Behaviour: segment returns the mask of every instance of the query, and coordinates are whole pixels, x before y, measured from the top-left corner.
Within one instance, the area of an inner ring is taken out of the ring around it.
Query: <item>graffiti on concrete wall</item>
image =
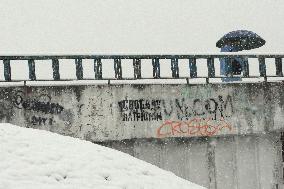
[[[31,110],[31,111],[40,112],[47,114],[59,114],[64,110],[63,106],[62,106],[57,103],[52,103],[51,101],[51,97],[45,94],[41,95],[37,98],[31,98],[33,99],[25,98],[22,91],[17,91],[14,96],[13,100],[14,106],[20,109]]]
[[[38,116],[33,116],[30,118],[30,122],[34,125],[52,125],[53,123],[53,118],[50,118]]]
[[[165,99],[145,99],[123,100],[118,102],[118,106],[122,121],[164,121],[158,128],[156,131],[156,136],[160,138],[172,136],[212,136],[222,132],[228,132],[232,131],[232,126],[225,120],[233,115],[234,111],[233,101],[231,95],[218,95],[217,97],[201,98],[176,98],[167,100]]]
[[[53,116],[56,115],[60,114],[63,112],[64,108],[63,106],[57,103],[52,102],[52,100],[50,96],[46,94],[42,94],[38,96],[34,96],[30,97],[25,96],[23,91],[16,91],[13,96],[13,104],[16,108],[21,109],[28,111],[30,111],[32,115],[29,115],[31,116],[27,118],[27,121],[31,123],[33,125],[45,126],[46,125],[51,125],[55,122]]]
[[[232,116],[234,112],[232,97],[229,95],[226,96],[218,95],[217,98],[204,98],[206,99],[198,98],[188,100],[184,98],[171,101],[167,104],[162,102],[164,109],[164,113],[167,118],[177,117],[177,121],[170,120],[166,120],[157,130],[156,136],[160,138],[171,136],[212,136],[224,131],[232,131],[232,127],[225,119]]]
[[[146,99],[128,100],[123,100],[118,102],[119,110],[121,114],[122,121],[158,121],[175,117],[179,120],[189,120],[193,118],[198,117],[206,118],[210,117],[216,120],[223,118],[230,117],[233,113],[233,109],[232,96],[228,95],[224,97],[220,95],[216,98],[200,99],[199,98],[191,99],[187,99],[185,98],[169,100],[161,99],[150,100]]]
[[[123,121],[155,121],[162,120],[161,105],[161,100],[151,100],[140,99],[136,100],[123,100],[118,102],[119,110],[121,114],[122,120]]]
[[[198,98],[192,99],[180,98],[182,99],[176,99],[168,101],[163,100],[162,103],[163,108],[165,117],[169,118],[176,114],[178,120],[188,120],[192,118],[197,116],[200,117],[205,117],[203,118],[211,117],[215,120],[225,117],[230,117],[233,113],[233,109],[232,96],[228,95],[224,97],[220,95],[216,98],[212,98],[202,99]]]
[[[163,123],[157,130],[157,137],[160,138],[172,136],[212,136],[223,130],[231,131],[232,129],[231,125],[227,123],[224,119],[219,120],[215,120],[211,118],[194,118],[187,121],[174,121],[168,120]]]

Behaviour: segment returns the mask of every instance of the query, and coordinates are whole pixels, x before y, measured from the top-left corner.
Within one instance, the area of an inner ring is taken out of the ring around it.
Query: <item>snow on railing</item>
[[[196,59],[207,59],[208,76],[204,77],[208,83],[210,78],[220,78],[215,75],[215,68],[214,61],[215,59],[226,58],[233,61],[233,58],[241,58],[245,60],[243,67],[243,73],[242,78],[250,78],[248,58],[258,59],[259,67],[259,75],[264,78],[264,81],[267,81],[266,66],[266,59],[271,58],[275,59],[275,64],[276,70],[275,77],[283,77],[282,66],[282,58],[284,58],[284,54],[247,54],[225,53],[220,53],[218,54],[202,54],[180,55],[42,55],[20,56],[0,56],[0,60],[3,60],[4,68],[4,77],[5,81],[11,81],[11,71],[10,60],[27,60],[29,68],[29,80],[36,81],[37,79],[35,71],[35,61],[40,60],[51,60],[53,73],[53,80],[58,81],[60,80],[59,65],[60,60],[65,59],[73,59],[76,66],[76,76],[77,80],[83,80],[83,71],[82,60],[87,59],[92,59],[94,62],[94,80],[103,80],[102,69],[102,59],[109,59],[113,60],[113,67],[115,74],[115,79],[120,80],[127,80],[130,78],[122,78],[122,67],[121,60],[126,59],[133,59],[134,78],[131,79],[150,79],[141,77],[141,60],[146,59],[152,59],[153,75],[152,79],[164,79],[160,75],[160,59],[167,59],[171,60],[171,68],[172,76],[165,79],[174,79],[183,78],[179,76],[179,60],[184,59],[188,59],[190,77],[184,79],[197,78],[203,78],[197,76],[197,72]],[[226,77],[233,77],[233,73],[229,73]]]

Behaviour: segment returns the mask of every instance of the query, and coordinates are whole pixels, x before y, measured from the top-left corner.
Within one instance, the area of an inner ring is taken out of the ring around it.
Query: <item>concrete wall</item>
[[[137,139],[117,142],[119,141],[103,142],[106,146],[111,147],[130,154],[138,158],[156,165],[162,168],[173,172],[179,176],[209,188],[218,189],[228,189],[232,188],[241,189],[252,189],[256,188],[267,189],[274,189],[281,186],[283,181],[281,175],[282,175],[281,145],[278,134],[266,134],[264,135],[253,135],[239,136],[217,137],[179,138],[157,139]]]
[[[197,85],[106,85],[84,86],[32,87],[12,87],[0,89],[0,116],[1,122],[9,122],[21,126],[47,130],[96,142],[121,150],[173,172],[182,177],[212,189],[231,188],[241,189],[260,188],[278,188],[282,182],[282,167],[280,131],[284,129],[284,97],[282,83],[261,83],[257,84],[219,84]]]

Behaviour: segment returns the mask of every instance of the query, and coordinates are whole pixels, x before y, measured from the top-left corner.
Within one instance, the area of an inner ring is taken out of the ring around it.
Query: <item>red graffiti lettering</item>
[[[215,135],[220,131],[226,128],[231,132],[232,128],[222,117],[220,120],[215,120],[211,118],[205,118],[207,119],[201,118],[193,118],[193,119],[186,121],[174,121],[168,120],[157,129],[157,137],[161,138],[165,137],[174,136],[211,136]]]

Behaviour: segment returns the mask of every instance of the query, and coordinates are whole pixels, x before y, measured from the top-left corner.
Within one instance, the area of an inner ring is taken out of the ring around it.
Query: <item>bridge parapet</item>
[[[180,137],[203,137],[231,135],[237,135],[256,134],[283,130],[284,98],[282,83],[240,83],[236,84],[170,85],[104,85],[82,86],[12,87],[0,89],[1,100],[0,104],[2,108],[0,118],[2,122],[9,122],[19,125],[48,130],[62,134],[69,135],[93,141],[119,140],[135,138],[157,138]]]

